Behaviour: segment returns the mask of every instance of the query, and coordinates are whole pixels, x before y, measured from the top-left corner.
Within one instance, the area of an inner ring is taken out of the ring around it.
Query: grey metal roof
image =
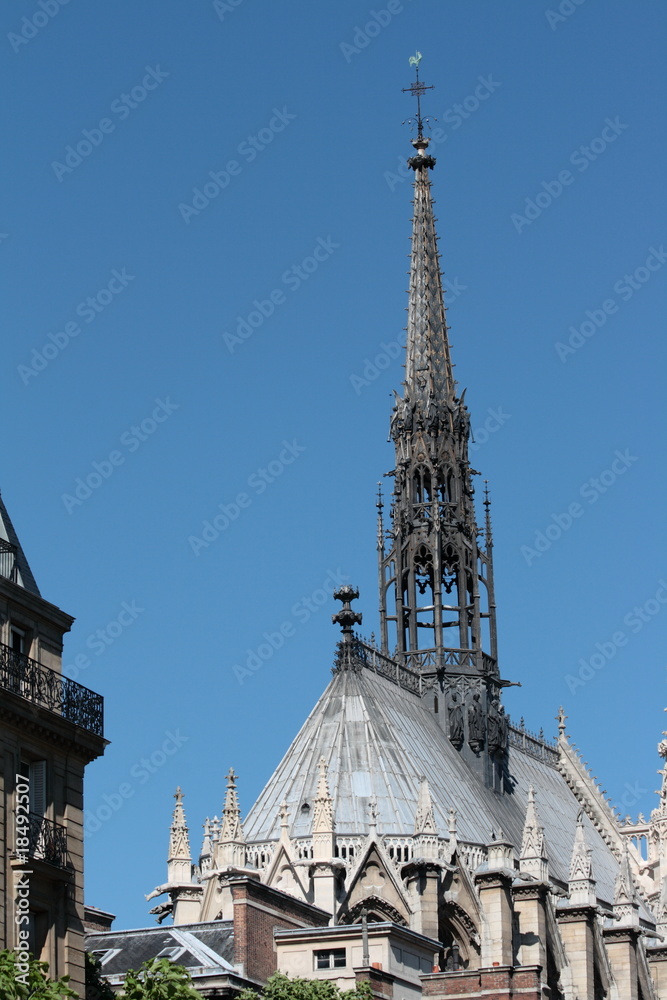
[[[143,963],[156,957],[165,949],[178,949],[172,959],[191,971],[196,969],[200,975],[204,972],[233,972],[233,921],[214,921],[207,923],[147,928],[122,931],[95,932],[86,934],[85,943],[86,951],[96,953],[102,962],[102,972],[106,977],[124,975],[131,969],[137,970]]]
[[[26,590],[36,595],[41,596],[37,585],[5,505],[0,494],[0,538],[15,547],[16,553],[15,558],[16,582]]]
[[[580,804],[557,769],[512,746],[509,751],[509,771],[515,783],[512,794],[500,794],[486,787],[447,738],[426,701],[370,670],[337,672],[250,811],[243,828],[248,842],[274,841],[280,836],[279,807],[284,798],[290,812],[290,836],[309,837],[317,779],[317,760],[323,755],[329,764],[329,784],[334,803],[337,835],[369,833],[369,798],[376,798],[379,835],[412,835],[421,776],[428,778],[440,836],[447,836],[449,809],[457,810],[457,835],[460,842],[486,845],[499,827],[516,847],[520,847],[530,784],[535,788],[538,811],[545,830],[552,877],[566,883]],[[602,837],[585,816],[586,835],[593,852],[593,870],[599,898],[611,903],[618,863]],[[312,808],[303,810],[306,801]]]

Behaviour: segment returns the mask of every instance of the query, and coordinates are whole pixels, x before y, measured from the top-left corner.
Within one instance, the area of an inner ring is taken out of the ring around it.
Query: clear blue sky
[[[665,195],[665,6],[657,1],[560,4],[480,0],[308,3],[143,1],[87,4],[74,0],[50,15],[29,0],[3,7],[5,132],[14,152],[2,164],[5,328],[3,493],[44,596],[78,618],[65,646],[69,673],[106,697],[108,752],[87,771],[86,811],[93,818],[129,784],[131,793],[87,839],[86,901],[118,914],[119,927],[152,922],[143,895],[164,879],[172,792],[181,783],[195,853],[204,817],[220,811],[227,768],[235,766],[246,812],[328,681],[336,634],[319,588],[339,572],[360,588],[365,634],[376,629],[375,482],[394,464],[387,436],[391,389],[399,388],[411,191],[399,168],[409,154],[409,54],[423,51],[422,77],[433,85],[424,109],[439,119],[434,183],[456,370],[478,434],[472,462],[492,484],[502,675],[522,683],[504,698],[512,717],[553,736],[558,705],[565,704],[570,731],[613,801],[631,813],[652,808],[667,693],[666,606],[654,597],[667,573],[664,545]],[[242,685],[233,670],[283,625],[289,637]],[[222,506],[229,510],[228,527],[201,534]],[[76,484],[94,474],[90,497]]]

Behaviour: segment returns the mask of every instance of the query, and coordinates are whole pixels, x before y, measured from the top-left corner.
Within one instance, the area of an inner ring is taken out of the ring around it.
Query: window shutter
[[[40,816],[44,816],[46,809],[46,761],[43,760],[39,761],[35,761],[30,764],[30,811]]]

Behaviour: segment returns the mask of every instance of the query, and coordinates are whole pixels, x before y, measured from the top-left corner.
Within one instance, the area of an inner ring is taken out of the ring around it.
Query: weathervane
[[[416,79],[414,83],[408,88],[402,88],[403,92],[410,93],[417,98],[417,113],[416,118],[409,118],[402,122],[412,125],[416,124],[418,133],[417,138],[419,139],[423,138],[423,127],[425,122],[429,122],[436,119],[429,117],[422,118],[421,111],[421,96],[429,89],[434,89],[433,85],[425,85],[419,78],[419,64],[423,56],[418,50],[415,55],[409,58],[409,65],[415,67]]]

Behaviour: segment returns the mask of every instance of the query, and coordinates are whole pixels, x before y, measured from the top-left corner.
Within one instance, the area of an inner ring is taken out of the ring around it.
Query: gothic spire
[[[619,870],[616,880],[613,904],[614,916],[624,925],[634,925],[639,923],[638,910],[638,898],[630,862],[628,840],[625,838],[623,853]]]
[[[520,859],[520,869],[539,881],[544,882],[548,881],[548,866],[546,844],[543,827],[536,806],[534,789],[532,784],[529,789],[527,809],[523,832]]]
[[[192,863],[188,832],[183,805],[183,795],[180,785],[176,790],[174,797],[176,802],[171,823],[168,859],[168,883],[174,883],[191,882]]]
[[[583,822],[583,809],[578,816],[568,881],[570,901],[571,905],[596,905],[596,882],[594,878],[591,859],[592,851],[586,840]]]
[[[381,645],[384,653],[391,651],[406,666],[422,674],[438,675],[443,686],[448,711],[456,677],[475,678],[480,689],[480,726],[485,727],[485,716],[496,704],[500,683],[497,666],[490,525],[486,548],[481,546],[473,500],[473,474],[468,455],[470,420],[464,400],[465,392],[458,396],[451,358],[430,181],[435,159],[428,154],[429,139],[422,133],[427,119],[421,115],[420,99],[427,88],[419,79],[420,53],[411,60],[417,71],[416,81],[409,90],[418,98],[417,117],[411,120],[419,132],[412,142],[415,153],[407,162],[414,172],[414,189],[405,375],[402,397],[397,395],[389,430],[397,452],[388,552],[380,548],[380,589]]]
[[[218,867],[229,865],[236,867],[244,867],[246,861],[245,850],[245,839],[241,819],[241,815],[236,787],[237,776],[231,767],[227,776],[227,787],[222,816],[222,824],[219,837],[218,848]]]
[[[412,228],[412,243],[408,310],[405,394],[413,400],[420,399],[425,403],[438,401],[442,402],[454,400],[455,388],[447,330],[441,273],[431,194],[429,171],[435,166],[435,159],[425,153],[430,139],[420,136],[412,142],[417,154],[408,161],[415,173]]]

